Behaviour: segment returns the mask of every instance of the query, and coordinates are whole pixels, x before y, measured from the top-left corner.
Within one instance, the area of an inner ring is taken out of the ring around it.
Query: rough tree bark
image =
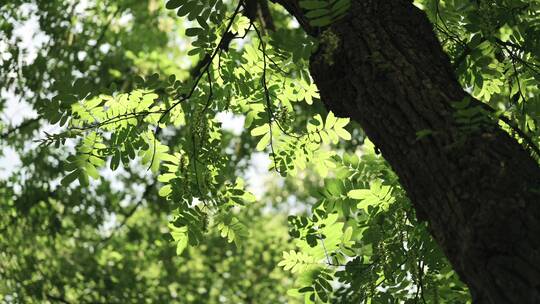
[[[478,131],[470,131],[457,121],[458,113],[452,105],[469,96],[457,81],[450,63],[440,44],[426,15],[408,0],[353,0],[347,17],[334,24],[320,36],[322,42],[319,51],[311,57],[311,72],[320,91],[321,97],[328,109],[343,117],[350,117],[359,123],[398,175],[411,200],[420,220],[427,220],[432,234],[442,248],[459,276],[469,287],[475,303],[540,303],[540,167],[525,149],[493,122],[480,125]],[[307,32],[313,34],[296,2],[291,0],[276,0],[298,19]],[[431,130],[432,134],[418,139],[417,131]]]

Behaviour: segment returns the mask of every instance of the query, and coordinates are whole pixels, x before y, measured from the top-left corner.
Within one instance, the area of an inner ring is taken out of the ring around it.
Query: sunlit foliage
[[[468,303],[470,295],[430,236],[425,224],[417,222],[414,211],[398,180],[359,127],[324,110],[308,68],[310,55],[317,50],[318,40],[306,34],[281,6],[269,3],[269,18],[250,16],[248,2],[213,0],[130,1],[95,0],[86,2],[59,0],[30,3],[15,1],[0,5],[0,108],[7,112],[16,103],[28,105],[30,115],[19,113],[15,124],[3,118],[0,125],[2,151],[13,150],[20,162],[0,183],[0,300],[9,303],[128,303]],[[486,111],[536,156],[538,152],[540,113],[540,2],[519,0],[471,1],[422,0],[414,2],[429,15],[464,87],[485,103],[485,108],[458,111],[461,119],[473,129],[478,111]],[[347,0],[301,2],[311,27],[320,29],[344,17],[350,4]],[[268,176],[260,177],[248,173],[255,152],[269,156]],[[33,47],[20,44],[20,30],[29,19],[38,26]],[[241,132],[226,127],[221,115],[244,120]],[[425,129],[418,138],[430,134]]]

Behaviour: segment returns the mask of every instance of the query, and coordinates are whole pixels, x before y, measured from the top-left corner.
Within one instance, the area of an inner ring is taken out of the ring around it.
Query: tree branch
[[[38,118],[29,119],[23,122],[19,125],[10,129],[9,129],[4,133],[0,135],[0,138],[3,139],[7,139],[11,134],[26,128],[34,123],[38,122],[40,119],[40,117],[36,117]]]

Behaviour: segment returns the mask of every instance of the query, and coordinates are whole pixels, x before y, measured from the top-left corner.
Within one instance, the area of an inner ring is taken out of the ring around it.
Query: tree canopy
[[[445,189],[463,189],[450,178],[441,186],[442,167],[430,166],[432,154],[419,157],[425,161],[410,162],[408,146],[385,144],[405,140],[411,145],[428,145],[461,153],[454,163],[470,167],[466,156],[478,137],[488,142],[500,129],[532,158],[531,185],[535,181],[540,153],[540,0],[416,0],[392,0],[387,2],[428,16],[435,34],[432,39],[450,59],[413,73],[408,65],[434,52],[429,45],[401,45],[403,33],[392,25],[365,19],[366,26],[356,28],[370,55],[357,62],[342,62],[343,55],[364,54],[363,44],[354,50],[343,47],[357,10],[382,14],[385,5],[352,0],[146,0],[30,1],[10,0],[0,5],[0,196],[0,300],[4,303],[472,303],[513,303],[521,298],[494,300],[477,291],[483,288],[459,263],[432,213],[454,213],[450,210],[424,207],[418,198],[433,189],[412,183],[405,168],[418,166],[418,176]],[[375,133],[376,124],[326,96],[333,94],[343,99],[392,100],[394,95],[367,80],[384,84],[396,65],[413,85],[410,92],[393,82],[388,87],[412,98],[431,100],[435,96],[459,96],[447,109],[441,106],[429,128],[414,120],[415,113],[432,113],[419,101],[413,111],[396,99],[402,114],[366,111],[373,120],[401,127],[414,126],[412,133]],[[467,95],[441,91],[431,94],[447,65]],[[410,61],[404,63],[370,47],[378,40],[403,46],[397,51]],[[451,145],[440,144],[446,136],[436,121],[445,121],[447,113],[458,129]],[[345,68],[367,74],[363,83],[334,76]],[[538,282],[540,278],[520,264],[512,264],[528,282]],[[497,172],[514,169],[502,157]],[[510,182],[493,186],[519,192]],[[459,193],[461,201],[477,194]],[[482,171],[491,172],[482,161],[477,159]],[[508,285],[508,295],[522,285]],[[508,148],[509,159],[520,159]],[[538,196],[540,188],[526,190]],[[497,179],[490,173],[480,179]],[[497,150],[489,158],[499,160]]]

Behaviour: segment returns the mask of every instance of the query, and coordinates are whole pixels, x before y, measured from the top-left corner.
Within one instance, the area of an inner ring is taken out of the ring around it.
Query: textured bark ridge
[[[469,96],[459,84],[451,67],[449,59],[443,51],[425,14],[408,0],[353,0],[348,16],[334,24],[320,36],[321,48],[311,59],[311,71],[326,107],[341,116],[350,117],[360,123],[368,135],[392,166],[411,199],[420,219],[427,220],[431,231],[463,281],[469,286],[475,303],[540,303],[540,167],[527,151],[492,121],[473,126],[475,130],[459,121],[459,112],[455,108],[456,103]],[[419,138],[417,132],[428,130],[432,134]]]

